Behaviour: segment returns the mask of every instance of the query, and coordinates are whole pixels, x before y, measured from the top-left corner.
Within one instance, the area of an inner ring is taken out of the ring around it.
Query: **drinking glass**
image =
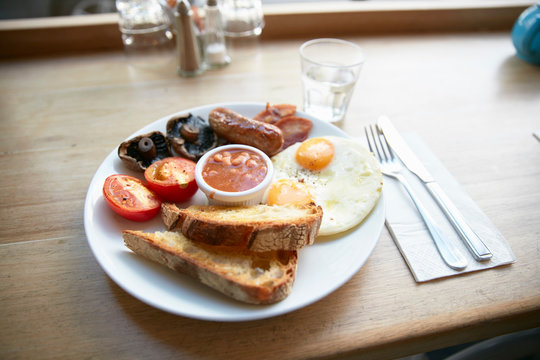
[[[170,26],[170,20],[160,4],[157,0],[116,0],[116,5],[119,16],[119,27],[122,34],[122,39],[128,60],[132,65],[144,67],[162,66],[172,61],[174,53],[174,45],[173,36]]]
[[[260,35],[264,26],[264,18],[262,8],[261,0],[223,0],[221,4],[222,13],[224,24],[224,34],[229,37],[241,37],[256,36]]]
[[[301,65],[302,73],[303,95],[304,99],[303,104],[304,111],[324,121],[332,123],[338,123],[343,121],[365,58],[362,48],[353,43],[339,39],[316,39],[304,43],[300,48]]]

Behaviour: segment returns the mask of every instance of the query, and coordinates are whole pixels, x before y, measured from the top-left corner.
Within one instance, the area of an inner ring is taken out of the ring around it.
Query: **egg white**
[[[330,164],[320,171],[311,171],[300,166],[295,159],[296,152],[301,143],[296,143],[273,157],[272,161],[274,166],[274,181],[285,179],[300,181],[310,186],[316,203],[322,207],[324,215],[318,235],[330,235],[345,231],[359,224],[370,212],[380,197],[382,186],[382,176],[379,163],[369,151],[356,141],[350,139],[331,136],[323,136],[334,145],[334,155]]]

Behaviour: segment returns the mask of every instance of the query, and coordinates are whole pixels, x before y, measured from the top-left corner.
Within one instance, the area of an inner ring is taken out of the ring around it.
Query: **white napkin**
[[[469,196],[464,191],[458,183],[416,134],[401,134],[412,150],[423,163],[448,196],[468,220],[469,224],[494,255],[489,261],[477,262],[469,252],[468,249],[422,183],[412,172],[404,171],[403,173],[429,212],[449,239],[463,254],[469,263],[464,270],[460,271],[449,268],[442,260],[424,223],[412,201],[403,187],[394,179],[385,176],[383,180],[383,188],[386,212],[386,225],[408,266],[417,283],[513,263],[515,259],[513,252],[505,239],[488,218]]]

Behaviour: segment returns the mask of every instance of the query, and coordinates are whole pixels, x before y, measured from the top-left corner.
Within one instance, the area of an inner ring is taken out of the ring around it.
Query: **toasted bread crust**
[[[273,207],[265,205],[260,205],[253,207],[237,207],[233,208],[220,206],[191,206],[185,209],[179,209],[175,204],[165,203],[162,206],[162,218],[168,230],[180,232],[192,241],[212,245],[233,246],[244,247],[252,251],[262,252],[273,250],[297,250],[313,243],[318,233],[322,218],[322,209],[314,204],[298,207]]]
[[[298,256],[296,251],[276,251],[265,253],[255,253],[243,249],[224,247],[215,247],[192,243],[181,234],[168,232],[160,233],[146,233],[139,231],[124,230],[122,234],[126,246],[136,253],[148,259],[195,278],[204,284],[226,295],[243,302],[255,304],[271,304],[282,300],[288,296],[295,279]]]

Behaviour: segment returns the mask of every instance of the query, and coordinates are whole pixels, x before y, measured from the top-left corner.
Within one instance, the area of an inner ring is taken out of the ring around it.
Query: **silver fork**
[[[404,169],[403,165],[399,162],[388,145],[384,135],[377,126],[371,125],[364,128],[368,145],[370,150],[378,159],[381,165],[381,170],[384,175],[394,178],[400,182],[408,193],[416,207],[429,231],[441,257],[448,266],[456,270],[463,270],[467,265],[467,261],[459,250],[450,242],[445,237],[443,233],[426,210],[422,204],[406,179],[401,173]]]

